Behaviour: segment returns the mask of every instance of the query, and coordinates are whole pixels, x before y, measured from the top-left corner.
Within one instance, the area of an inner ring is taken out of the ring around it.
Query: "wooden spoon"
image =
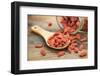
[[[63,49],[65,48],[70,44],[68,43],[62,47],[53,47],[48,44],[48,39],[55,34],[53,33],[55,32],[51,32],[47,31],[36,25],[35,25],[31,27],[31,30],[36,33],[42,36],[44,39],[46,43],[50,48],[57,49]]]

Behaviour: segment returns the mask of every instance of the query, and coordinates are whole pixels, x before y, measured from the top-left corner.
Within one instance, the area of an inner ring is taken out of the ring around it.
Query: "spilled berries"
[[[80,57],[88,56],[87,55],[87,51],[88,50],[84,49],[84,45],[80,43],[86,41],[87,39],[87,37],[82,37],[82,34],[78,33],[72,34],[74,32],[80,27],[80,22],[79,17],[69,16],[62,16],[61,19],[60,23],[61,23],[64,28],[63,31],[61,30],[55,32],[54,35],[53,34],[50,38],[49,36],[47,43],[48,41],[48,44],[52,47],[59,48],[57,47],[62,47],[68,44],[68,47],[64,48],[69,52],[71,53],[75,53]],[[39,43],[41,44],[36,44],[35,47],[36,48],[40,49],[40,53],[42,56],[46,56],[47,54],[46,50],[43,45],[44,44]],[[59,57],[60,57],[65,55],[66,51],[61,51],[63,50],[59,51],[56,53],[58,58]],[[52,25],[52,24],[50,21],[48,24],[48,27],[51,27]]]

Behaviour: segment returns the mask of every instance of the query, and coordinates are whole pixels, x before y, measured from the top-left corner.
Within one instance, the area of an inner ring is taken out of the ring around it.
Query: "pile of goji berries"
[[[82,37],[82,34],[79,33],[75,34],[71,34],[78,29],[80,25],[79,17],[69,16],[62,16],[61,19],[60,23],[61,23],[64,28],[63,32],[60,30],[56,32],[55,33],[55,34],[48,39],[48,44],[52,47],[57,47],[55,48],[66,46],[64,45],[69,44],[68,47],[65,48],[68,52],[73,53],[71,52],[78,53],[79,56],[82,57],[87,55],[87,52],[85,48],[84,50],[84,45],[80,43],[82,43],[82,42],[87,40],[87,37]],[[63,50],[59,51],[58,50],[57,56],[59,57],[65,55],[65,51],[61,51]],[[40,54],[43,56],[45,56],[47,54],[44,48],[43,48],[40,50]],[[39,45],[34,46],[37,48],[39,48],[43,47],[40,43]],[[50,23],[47,25],[51,26],[53,24]]]
[[[64,37],[64,34],[60,32],[56,32],[55,34],[48,39],[48,44],[52,47],[59,48],[57,47],[62,47],[70,43],[70,39],[69,41],[68,38]]]
[[[69,52],[74,52],[79,54],[80,57],[81,55],[81,57],[86,55],[87,53],[85,49],[84,50],[84,45],[80,44],[80,47],[77,41],[81,41],[80,42],[84,40],[87,40],[86,36],[85,38],[81,38],[81,34],[77,34],[79,33],[73,35],[72,33],[78,29],[80,25],[80,22],[78,17],[71,16],[67,17],[63,16],[65,17],[62,17],[61,22],[62,26],[63,24],[64,30],[62,33],[61,31],[57,32],[59,31],[55,32],[55,34],[53,36],[48,39],[48,44],[49,42],[50,46],[55,47],[62,47],[69,43],[70,41],[70,45],[66,48]],[[64,54],[66,53],[62,52],[64,53],[60,53],[63,54],[59,56],[65,55]]]
[[[82,34],[78,33],[73,35],[72,33],[78,29],[80,25],[80,22],[78,17],[70,16],[65,16],[67,17],[62,17],[61,22],[62,26],[63,24],[64,30],[63,34],[66,36],[67,36],[67,37],[71,42],[67,49],[68,49],[69,52],[79,53],[77,54],[81,57],[82,57],[87,55],[87,51],[84,49],[84,45],[82,43],[81,45],[82,41],[86,41],[88,39],[86,37],[82,37]],[[80,43],[81,44],[78,43],[79,41]]]
[[[64,29],[64,34],[70,33],[68,34],[70,34],[78,29],[80,25],[79,17],[69,16],[65,16],[61,17],[61,19],[60,23],[63,25]]]

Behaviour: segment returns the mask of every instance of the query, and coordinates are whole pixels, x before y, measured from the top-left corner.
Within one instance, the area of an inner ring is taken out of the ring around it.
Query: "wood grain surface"
[[[87,56],[83,57],[79,57],[78,54],[74,53],[70,53],[66,50],[68,49],[62,49],[62,51],[65,51],[65,55],[60,57],[57,56],[57,54],[59,51],[60,50],[56,50],[48,47],[45,43],[44,39],[40,36],[36,34],[31,31],[31,26],[36,25],[37,25],[44,29],[48,31],[54,32],[60,29],[56,22],[56,20],[55,16],[39,16],[29,15],[28,18],[28,32],[27,30],[28,34],[27,36],[28,38],[28,44],[27,49],[28,51],[27,52],[28,58],[27,58],[29,61],[34,60],[48,60],[63,59],[81,59],[79,58],[83,59],[89,57]],[[47,53],[46,56],[42,56],[40,53],[41,48],[35,48],[35,45],[39,43],[42,43],[44,46],[46,53]],[[52,26],[50,27],[48,27],[48,23],[51,22],[52,24]],[[86,51],[87,49],[87,42],[82,43],[86,46]],[[88,34],[84,35],[85,36]]]

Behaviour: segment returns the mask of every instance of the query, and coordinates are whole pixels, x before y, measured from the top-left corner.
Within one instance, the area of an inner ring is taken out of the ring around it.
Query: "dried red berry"
[[[43,47],[40,51],[40,53],[43,57],[44,56],[47,54],[44,48]]]
[[[60,51],[57,53],[58,57],[60,57],[64,55],[65,55],[65,51]]]
[[[78,51],[78,55],[81,57],[83,57],[87,55],[87,51],[84,49],[80,51]]]
[[[48,26],[51,27],[52,25],[51,21],[50,23],[49,21]]]

